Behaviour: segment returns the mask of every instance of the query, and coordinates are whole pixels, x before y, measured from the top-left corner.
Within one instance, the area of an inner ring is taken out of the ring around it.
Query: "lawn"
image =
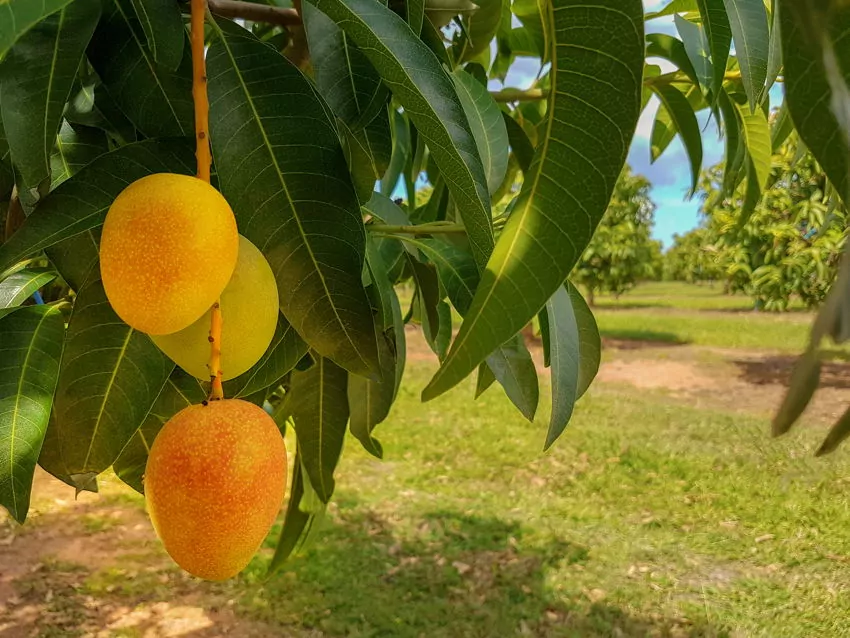
[[[544,388],[536,423],[523,421],[496,386],[474,403],[472,380],[431,403],[421,404],[417,396],[437,367],[432,361],[412,358],[393,414],[376,432],[386,452],[383,462],[369,456],[350,438],[339,470],[335,498],[310,547],[269,580],[265,575],[272,550],[263,551],[236,581],[212,585],[184,579],[165,561],[154,540],[133,544],[133,554],[110,565],[47,563],[36,573],[77,583],[68,600],[95,600],[128,609],[189,600],[209,610],[227,605],[240,623],[257,623],[261,630],[234,635],[400,637],[764,636],[768,637],[843,636],[850,607],[850,452],[844,449],[822,460],[811,456],[825,429],[811,423],[780,440],[770,439],[766,419],[716,408],[699,409],[668,393],[597,382],[578,406],[568,430],[548,453],[542,451],[548,413],[548,388]],[[646,329],[669,331],[700,343],[726,333],[728,344],[756,347],[762,342],[737,332],[737,317],[715,312],[673,310],[669,326],[658,319]],[[115,507],[140,512],[142,498],[118,487],[114,479],[105,481],[104,513],[88,513],[83,532],[102,544],[115,532]],[[777,338],[808,329],[798,319],[768,318]],[[618,322],[644,311],[605,309],[599,315],[604,332]],[[26,575],[17,587],[44,595]],[[143,636],[134,629],[107,635]],[[35,517],[34,530],[48,523],[46,517]]]

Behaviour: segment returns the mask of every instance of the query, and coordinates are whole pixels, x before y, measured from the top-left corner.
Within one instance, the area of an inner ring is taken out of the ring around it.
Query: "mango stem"
[[[210,183],[211,165],[212,161],[209,137],[209,108],[205,62],[204,37],[204,28],[207,9],[207,0],[191,0],[191,44],[193,75],[193,95],[195,122],[197,173],[198,178]],[[219,300],[212,305],[209,339],[211,349],[209,363],[211,386],[209,400],[219,400],[224,398],[222,385],[221,352],[222,315]]]

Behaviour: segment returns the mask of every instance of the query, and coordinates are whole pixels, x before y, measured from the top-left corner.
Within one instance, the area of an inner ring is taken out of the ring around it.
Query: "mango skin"
[[[181,568],[200,578],[218,581],[233,577],[247,565],[266,537],[282,506],[287,480],[287,455],[284,441],[273,419],[259,406],[237,399],[225,399],[185,408],[167,422],[154,440],[147,462],[144,481],[147,508],[155,529],[167,552]]]
[[[169,334],[186,328],[209,309],[227,284],[235,267],[238,253],[238,231],[232,210],[222,195],[206,182],[190,176],[164,173],[146,176],[130,184],[115,199],[106,216],[100,243],[100,266],[104,288],[111,305],[122,320],[135,329],[150,334]]]
[[[278,290],[273,271],[259,249],[240,235],[238,259],[232,277],[220,295],[222,319],[221,364],[224,380],[235,378],[253,366],[265,353],[274,335],[279,312]],[[151,336],[154,343],[170,358],[185,371],[200,379],[209,380],[210,372],[207,366],[210,354],[209,334],[211,309],[190,326],[174,334]]]

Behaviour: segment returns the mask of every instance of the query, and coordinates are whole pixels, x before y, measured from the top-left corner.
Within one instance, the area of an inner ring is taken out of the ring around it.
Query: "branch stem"
[[[436,222],[427,224],[415,225],[399,225],[369,224],[365,227],[370,231],[379,233],[390,234],[429,235],[438,234],[466,233],[466,229],[463,225],[451,223],[442,223]]]
[[[205,64],[204,33],[204,24],[208,6],[206,0],[191,0],[191,44],[193,75],[193,95],[195,122],[196,144],[197,178],[210,183],[211,164],[212,160],[209,137],[209,107],[207,89],[207,80]],[[218,299],[213,305],[211,311],[211,325],[209,334],[210,350],[209,366],[211,385],[209,400],[218,400],[223,398],[221,363],[221,339],[222,317]]]
[[[239,18],[256,22],[261,22],[281,26],[294,26],[302,24],[302,20],[295,9],[277,7],[263,4],[230,0],[208,0],[210,11],[214,14],[229,18]]]

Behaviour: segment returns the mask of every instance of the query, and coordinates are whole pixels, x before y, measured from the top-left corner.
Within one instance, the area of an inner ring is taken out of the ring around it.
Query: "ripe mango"
[[[232,277],[220,295],[222,317],[221,362],[224,381],[244,373],[259,360],[267,349],[274,335],[279,311],[278,289],[272,269],[258,248],[245,238],[240,235],[238,259]],[[210,353],[209,335],[211,310],[188,327],[174,334],[151,336],[154,343],[179,366],[197,378],[208,380],[211,374],[207,366]]]
[[[106,215],[100,245],[100,266],[104,288],[111,305],[120,318],[133,328],[154,335],[174,333],[187,327],[208,311],[226,285],[234,270],[238,252],[238,231],[233,213],[223,196],[206,182],[191,176],[172,174],[153,174],[133,182],[118,195]]]
[[[240,399],[225,399],[187,407],[170,419],[155,438],[149,455],[143,480],[147,507],[155,529],[166,550],[179,566],[191,574],[209,580],[222,580],[235,576],[245,567],[263,542],[280,510],[284,497],[287,478],[287,459],[284,441],[273,419],[260,407]]]

